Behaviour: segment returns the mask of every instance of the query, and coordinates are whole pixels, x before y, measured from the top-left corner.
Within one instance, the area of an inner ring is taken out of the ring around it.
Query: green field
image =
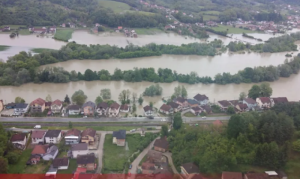
[[[205,11],[201,13],[204,14],[215,15],[219,15],[221,13],[218,11]]]
[[[25,169],[26,165],[26,163],[31,155],[32,149],[27,149],[23,151],[19,160],[16,164],[10,164],[9,167],[8,173],[15,174],[23,173]]]
[[[100,7],[101,6],[105,8],[108,8],[112,10],[114,11],[112,12],[119,13],[130,10],[130,6],[127,4],[120,2],[105,0],[99,0]]]
[[[203,20],[206,21],[210,21],[210,20],[214,21],[219,20],[218,16],[210,15],[203,15]]]
[[[73,31],[72,29],[57,29],[56,33],[55,34],[54,39],[63,41],[68,42],[69,39],[71,39]]]
[[[163,33],[163,31],[157,28],[136,28],[134,29],[138,35],[153,35],[161,33]]]
[[[35,53],[40,53],[49,51],[53,51],[53,49],[39,48],[34,48],[30,50]]]
[[[8,46],[0,45],[0,51],[4,51],[8,49],[10,47]]]
[[[218,27],[212,27],[213,30],[220,31],[227,31],[229,35],[230,34],[235,34],[250,33],[255,33],[255,31],[247,30],[239,28],[231,27],[233,26],[218,25]],[[228,32],[227,30],[228,28]]]
[[[189,112],[188,112],[183,115],[186,117],[196,117],[193,113]]]

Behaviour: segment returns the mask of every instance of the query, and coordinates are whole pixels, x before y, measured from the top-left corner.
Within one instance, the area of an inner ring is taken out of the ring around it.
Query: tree
[[[176,130],[180,129],[183,121],[182,120],[181,113],[176,113],[173,118],[173,128]]]
[[[272,88],[271,88],[269,83],[265,83],[265,82],[261,84],[260,87],[261,92],[259,93],[261,93],[260,96],[263,97],[270,97],[272,94]]]
[[[70,104],[70,100],[67,94],[64,100],[64,103]]]
[[[261,93],[261,91],[260,86],[256,85],[253,85],[251,89],[250,89],[248,93],[248,97],[253,99],[256,100],[256,98],[260,97]]]
[[[129,104],[130,102],[130,91],[128,90],[124,90],[119,94],[119,98],[118,98],[121,103],[124,104]]]
[[[239,96],[239,100],[241,101],[245,99],[247,96],[245,92],[241,92]]]
[[[181,97],[186,98],[188,95],[186,88],[182,85],[181,92]]]
[[[227,114],[235,114],[235,110],[233,106],[229,106],[227,110]]]
[[[6,158],[7,158],[9,164],[16,164],[18,161],[21,155],[20,154],[18,151],[9,151],[5,157]]]
[[[168,129],[167,125],[163,125],[161,129],[161,137],[169,136],[168,135]]]
[[[149,102],[149,106],[150,106],[152,110],[153,106],[153,102],[151,102],[153,101]]]
[[[139,105],[142,105],[144,100],[143,99],[141,95],[140,96],[138,100]]]
[[[72,129],[73,127],[72,123],[73,122],[69,121],[69,129]]]
[[[111,93],[110,89],[101,89],[100,94],[101,97],[105,100],[111,99]]]
[[[136,93],[132,93],[132,103],[135,104],[136,103],[137,95]]]
[[[87,98],[87,97],[82,90],[79,90],[77,91],[73,94],[71,98],[72,100],[72,102],[76,103],[76,104],[81,106],[82,105],[83,105]]]
[[[157,85],[151,85],[150,87],[146,88],[143,94],[145,96],[152,96],[150,97],[162,95],[162,90],[163,92],[162,86],[161,88],[159,84],[155,84]]]
[[[183,86],[178,85],[178,86],[174,88],[174,94],[172,94],[176,97],[181,97],[186,98],[187,96],[187,92],[186,88],[182,85]]]
[[[15,99],[15,103],[25,103],[25,100],[24,99],[20,97],[16,97]]]
[[[96,104],[98,104],[104,101],[103,100],[101,97],[102,96],[97,96],[96,100],[95,101]]]
[[[48,94],[45,99],[47,102],[52,102],[52,98],[51,98],[50,94]]]
[[[8,171],[8,160],[7,159],[0,156],[0,173],[2,174],[6,174]]]

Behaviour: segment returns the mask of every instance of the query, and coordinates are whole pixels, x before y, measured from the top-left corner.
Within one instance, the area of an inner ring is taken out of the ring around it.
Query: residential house
[[[38,112],[43,112],[45,109],[45,105],[46,101],[40,98],[37,99],[32,102],[31,102],[30,106],[31,108],[31,112],[35,113]]]
[[[67,170],[69,165],[69,159],[66,157],[62,157],[64,158],[57,158],[53,160],[52,164],[53,168],[57,168],[59,170]]]
[[[76,158],[80,155],[87,155],[88,153],[88,144],[86,143],[81,143],[77,144],[72,144],[71,147],[72,158]]]
[[[5,105],[5,109],[14,109],[16,105],[16,103],[9,103]]]
[[[120,130],[118,131],[114,131],[113,134],[113,144],[117,144],[117,146],[125,146],[126,136],[126,130]]]
[[[16,133],[18,134],[13,134],[10,140],[11,142],[14,146],[15,147],[23,150],[24,149],[26,148],[27,138],[27,134],[25,133]]]
[[[90,101],[89,101],[85,103],[84,103],[82,107],[84,115],[94,115],[95,110],[96,106],[95,103],[94,103]]]
[[[51,109],[52,102],[48,102],[50,101],[46,102],[45,103],[45,109]]]
[[[44,142],[45,136],[47,132],[48,131],[40,131],[40,130],[38,131],[34,130],[33,132],[32,130],[31,138],[32,144],[43,144]]]
[[[76,28],[76,25],[74,23],[70,23],[70,21],[68,24],[70,28]]]
[[[204,112],[207,114],[211,114],[212,112],[212,110],[210,106],[208,105],[204,105],[200,107],[204,110]]]
[[[147,162],[143,162],[141,166],[142,174],[146,175],[149,174],[153,174],[156,168],[154,163]]]
[[[197,166],[193,163],[187,163],[183,164],[181,167],[180,165],[181,173],[181,174],[186,175],[186,176],[192,174],[196,173],[200,173],[200,171],[198,167],[199,166]]]
[[[4,105],[3,100],[0,100],[0,112],[4,109]]]
[[[251,98],[246,98],[242,101],[244,102],[242,103],[247,105],[249,110],[254,110],[257,105],[256,101]]]
[[[188,105],[190,108],[199,106],[199,105],[198,101],[197,101],[193,99],[187,99]]]
[[[209,102],[209,98],[205,95],[198,94],[194,96],[194,99],[201,105],[207,105]]]
[[[218,107],[219,105],[222,111],[226,111],[230,105],[231,107],[232,105],[229,101],[225,100],[221,100],[223,101],[218,101]]]
[[[89,154],[87,155],[80,155],[77,157],[77,161],[78,167],[86,168],[89,172],[89,170],[94,170],[96,169],[95,160],[95,155],[93,154]]]
[[[54,145],[49,145],[49,147],[47,149],[46,153],[42,156],[43,158],[43,160],[48,160],[46,161],[53,159],[51,160],[55,159],[58,153],[58,147]]]
[[[171,102],[167,105],[171,106],[174,112],[179,112],[181,110],[181,106],[177,103],[173,102]]]
[[[154,150],[150,150],[149,152],[148,150],[147,157],[147,161],[149,161],[153,163],[157,162],[161,162],[164,161],[164,157],[162,153]]]
[[[97,112],[99,116],[107,116],[108,108],[108,104],[106,102],[102,102],[97,105],[96,112]]]
[[[231,106],[235,106],[239,104],[240,104],[239,100],[230,100],[229,102],[233,105]]]
[[[31,155],[37,155],[44,156],[47,152],[48,147],[49,149],[49,145],[35,145],[31,153]]]
[[[269,178],[268,174],[264,173],[248,173],[244,174],[244,179],[272,179],[270,178]]]
[[[149,116],[153,116],[154,112],[153,113],[152,107],[151,107],[147,105],[148,106],[146,106],[142,109],[144,109],[144,115],[148,117]]]
[[[90,145],[93,145],[95,141],[96,133],[96,131],[94,129],[88,128],[84,130],[81,134],[81,141],[82,143],[86,143]]]
[[[58,100],[53,101],[51,105],[51,112],[54,113],[61,113],[61,111],[63,107],[63,102],[57,99]]]
[[[79,115],[81,112],[81,107],[78,105],[69,105],[67,109],[68,110],[68,114],[71,115]]]
[[[56,33],[56,26],[51,26],[53,27],[49,27],[49,33]]]
[[[111,105],[108,112],[109,113],[109,117],[117,117],[119,113],[120,107],[121,106],[117,103],[115,103],[111,104]]]
[[[164,152],[168,151],[169,144],[166,138],[167,137],[161,137],[160,139],[156,139],[154,143],[154,150],[162,152]]]
[[[165,114],[169,114],[173,113],[173,110],[171,106],[164,104],[160,107],[160,111],[159,109],[160,112]]]
[[[246,104],[242,103],[238,103],[235,107],[237,109],[241,112],[243,112],[248,110],[248,106]]]
[[[66,145],[73,144],[78,144],[80,142],[81,138],[81,131],[77,129],[72,129],[68,131],[67,131],[64,138],[65,138],[65,143]]]
[[[17,116],[22,115],[27,112],[28,112],[29,106],[27,103],[16,103],[14,109],[14,115],[19,115]]]
[[[271,98],[272,107],[273,106],[277,104],[284,103],[288,103],[289,102],[287,98],[285,97],[274,97],[276,98]]]
[[[271,99],[268,97],[258,97],[260,98],[256,98],[257,105],[261,108],[270,108],[271,106]]]
[[[188,108],[189,104],[188,106],[188,103],[186,99],[181,97],[177,97],[174,101],[176,103],[180,105],[182,109]]]
[[[200,113],[204,110],[203,109],[197,106],[196,107],[192,107],[190,110],[190,112],[197,116],[201,114]]]
[[[45,143],[50,144],[48,143],[55,144],[59,143],[62,137],[62,135],[61,130],[48,130],[45,136]]]
[[[129,106],[126,104],[122,105],[121,104],[120,111],[120,112],[127,113],[129,112]]]
[[[41,28],[37,28],[31,27],[33,28],[29,28],[29,31],[33,32],[31,33],[43,34],[47,33],[47,29],[45,27]]]
[[[64,29],[66,26],[66,24],[64,23],[61,25]]]
[[[38,163],[41,159],[41,156],[39,155],[31,155],[29,159],[26,163],[26,165],[34,165]]]
[[[222,178],[220,179],[243,179],[243,176],[241,172],[222,172]]]
[[[4,32],[10,31],[11,30],[10,26],[6,26],[1,30]]]

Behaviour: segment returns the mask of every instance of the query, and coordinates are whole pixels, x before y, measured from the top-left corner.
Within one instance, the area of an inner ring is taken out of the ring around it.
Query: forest
[[[255,113],[244,113],[232,115],[228,123],[219,126],[210,125],[201,127],[189,127],[187,130],[182,127],[178,130],[172,130],[168,135],[169,146],[172,154],[174,164],[177,168],[184,163],[193,162],[199,166],[200,172],[207,173],[220,173],[223,171],[233,171],[246,172],[244,166],[257,166],[269,170],[274,170],[283,169],[289,161],[291,152],[300,152],[300,149],[297,148],[300,138],[299,123],[299,103],[294,104],[285,104],[277,105],[271,110],[261,114]],[[288,105],[295,106],[289,109]]]

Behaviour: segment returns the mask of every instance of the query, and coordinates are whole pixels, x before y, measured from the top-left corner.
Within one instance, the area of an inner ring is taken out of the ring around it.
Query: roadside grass
[[[120,13],[125,11],[130,10],[130,6],[128,4],[120,2],[113,1],[107,0],[99,0],[99,5],[105,8],[109,8],[110,9],[115,13]]]
[[[134,29],[138,35],[153,35],[161,33],[165,33],[163,31],[157,28],[136,28]]]
[[[189,112],[188,112],[183,115],[186,117],[196,117],[193,113]]]
[[[216,21],[219,20],[218,16],[212,15],[203,15],[203,20],[206,21],[212,20]]]
[[[213,30],[220,31],[227,31],[229,35],[230,34],[235,34],[250,33],[256,33],[256,31],[247,30],[240,28],[236,28],[231,26],[219,25],[217,26],[219,27],[212,27]],[[228,32],[227,30],[228,28]]]
[[[0,51],[4,51],[8,49],[10,46],[0,45]]]
[[[63,41],[68,42],[69,38],[70,40],[72,36],[72,34],[74,30],[70,29],[57,29],[57,30],[54,36],[54,39]]]
[[[58,170],[58,174],[73,174],[77,167],[77,160],[75,159],[69,159],[69,166],[67,170]]]
[[[31,153],[33,149],[27,149],[23,151],[18,162],[15,164],[10,164],[9,167],[8,173],[13,174],[17,174],[24,173],[25,167],[26,167],[26,163],[31,155]]]
[[[54,49],[40,48],[34,48],[30,50],[35,53],[40,53],[49,51],[53,51]]]

